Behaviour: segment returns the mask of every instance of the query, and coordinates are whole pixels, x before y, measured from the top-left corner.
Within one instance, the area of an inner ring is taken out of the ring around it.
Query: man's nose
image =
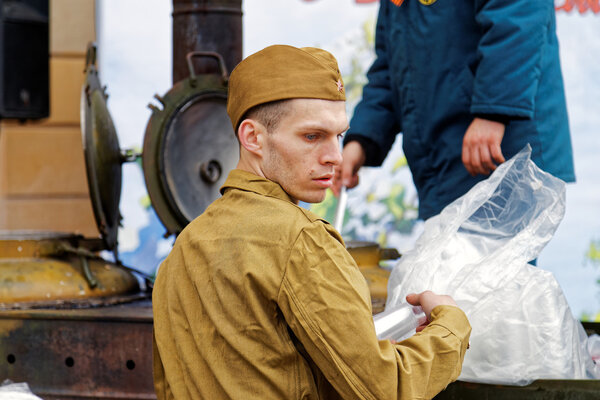
[[[342,161],[342,155],[339,141],[336,136],[335,140],[328,141],[322,157],[323,164],[340,165]]]

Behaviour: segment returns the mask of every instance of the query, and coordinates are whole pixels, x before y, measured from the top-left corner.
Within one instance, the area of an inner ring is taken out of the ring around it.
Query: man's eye
[[[310,141],[316,140],[318,137],[318,135],[314,134],[309,134],[305,135],[305,138]]]

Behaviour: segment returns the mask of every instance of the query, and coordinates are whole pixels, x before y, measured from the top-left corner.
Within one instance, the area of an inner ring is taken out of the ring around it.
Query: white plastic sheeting
[[[467,315],[473,329],[460,380],[472,382],[523,385],[537,379],[571,379],[600,378],[599,373],[587,350],[587,337],[579,321],[574,318],[561,289],[551,273],[529,265],[528,261],[535,259],[553,235],[564,214],[565,206],[565,183],[541,170],[530,160],[531,148],[527,146],[513,158],[498,167],[490,177],[476,185],[466,194],[449,205],[438,215],[426,221],[423,233],[411,251],[405,253],[392,272],[389,282],[387,307],[392,307],[403,302],[407,294],[427,290],[451,295]]]
[[[0,400],[42,400],[41,398],[32,393],[27,383],[14,383],[6,379],[0,386]]]
[[[401,341],[413,335],[418,327],[427,321],[427,317],[421,307],[416,307],[407,303],[403,303],[394,307],[389,307],[383,312],[377,314],[373,316],[376,334],[379,340],[388,340]]]

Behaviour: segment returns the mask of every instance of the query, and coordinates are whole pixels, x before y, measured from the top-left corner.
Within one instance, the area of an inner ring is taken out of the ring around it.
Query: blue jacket
[[[529,143],[532,147],[532,159],[542,169],[566,181],[575,180],[571,144],[555,26],[554,0],[406,0],[398,7],[389,0],[381,0],[376,30],[376,58],[367,75],[369,82],[364,88],[362,101],[356,107],[345,142],[359,139],[367,151],[367,165],[381,165],[398,132],[403,132],[403,147],[419,196],[419,216],[425,219],[436,214],[486,176],[471,177],[462,163],[461,157],[463,136],[475,115],[508,122],[501,148],[507,160]]]

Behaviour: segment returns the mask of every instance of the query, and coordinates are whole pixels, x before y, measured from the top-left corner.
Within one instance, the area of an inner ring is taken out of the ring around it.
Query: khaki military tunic
[[[470,332],[470,326],[463,312],[456,307],[438,306],[432,313],[432,322],[424,331],[397,345],[377,340],[371,313],[371,302],[367,284],[334,228],[314,214],[294,204],[279,185],[244,171],[233,170],[222,189],[223,196],[212,204],[179,235],[172,251],[159,269],[153,292],[154,326],[154,378],[158,399],[397,399],[430,399],[459,375]]]

